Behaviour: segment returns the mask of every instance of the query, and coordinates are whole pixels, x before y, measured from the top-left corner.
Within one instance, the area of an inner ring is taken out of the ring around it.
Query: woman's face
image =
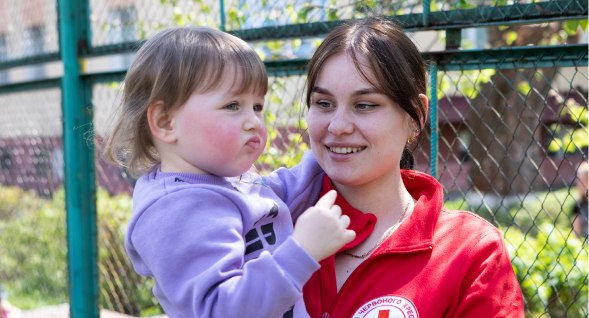
[[[362,185],[385,178],[392,177],[400,171],[399,163],[405,144],[410,133],[410,117],[397,104],[374,88],[359,74],[351,58],[346,54],[338,54],[328,59],[321,68],[312,91],[312,98],[307,119],[312,150],[320,165],[331,179],[337,183],[348,186]],[[373,79],[373,73],[366,68],[365,73]],[[359,56],[362,65],[367,65],[367,61],[363,61]]]

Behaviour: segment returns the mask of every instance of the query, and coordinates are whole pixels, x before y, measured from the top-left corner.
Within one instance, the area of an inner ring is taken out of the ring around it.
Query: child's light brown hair
[[[177,27],[163,30],[145,43],[135,56],[125,78],[121,105],[119,107],[119,117],[113,129],[106,139],[103,151],[106,158],[113,162],[128,168],[132,176],[136,177],[146,172],[160,161],[153,143],[147,115],[148,107],[158,101],[163,101],[166,114],[174,111],[183,105],[193,93],[206,93],[216,88],[231,74],[240,79],[239,83],[234,82],[238,94],[249,90],[262,95],[267,92],[268,82],[265,66],[254,50],[243,40],[218,30],[205,27]]]

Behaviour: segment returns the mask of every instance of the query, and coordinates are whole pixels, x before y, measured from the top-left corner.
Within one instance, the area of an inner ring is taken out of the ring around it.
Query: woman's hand
[[[356,234],[353,230],[346,230],[350,223],[349,217],[342,214],[341,208],[334,204],[337,196],[337,192],[333,190],[327,193],[312,207],[308,209],[299,217],[292,237],[302,246],[304,250],[318,262],[338,251],[341,247],[350,242],[355,238]]]

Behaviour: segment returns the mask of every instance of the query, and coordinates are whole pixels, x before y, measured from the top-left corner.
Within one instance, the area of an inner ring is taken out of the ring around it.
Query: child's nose
[[[248,115],[244,123],[244,130],[248,131],[249,130],[256,130],[254,131],[260,130],[263,124],[263,118],[262,116],[258,116],[255,112],[252,112],[252,113]]]

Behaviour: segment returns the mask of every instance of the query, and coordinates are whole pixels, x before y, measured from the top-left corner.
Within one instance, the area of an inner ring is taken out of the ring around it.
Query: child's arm
[[[268,184],[279,198],[289,207],[293,220],[296,220],[300,214],[308,208],[316,203],[322,189],[322,181],[325,174],[314,157],[312,152],[308,151],[303,156],[299,164],[289,169],[284,168],[280,168],[274,171],[264,178]]]
[[[127,250],[137,272],[142,275],[155,277],[154,293],[170,317],[281,317],[302,295],[302,286],[319,267],[314,257],[321,259],[331,254],[353,238],[349,231],[343,231],[348,224],[339,224],[339,230],[333,230],[333,203],[335,196],[309,210],[299,229],[295,229],[295,234],[306,239],[299,243],[291,236],[271,254],[265,251],[257,258],[244,263],[245,248],[241,215],[236,205],[224,196],[213,191],[201,189],[190,189],[168,194],[148,208],[128,229]],[[347,237],[341,239],[328,233],[339,233]],[[324,227],[328,223],[332,224],[332,229]]]

